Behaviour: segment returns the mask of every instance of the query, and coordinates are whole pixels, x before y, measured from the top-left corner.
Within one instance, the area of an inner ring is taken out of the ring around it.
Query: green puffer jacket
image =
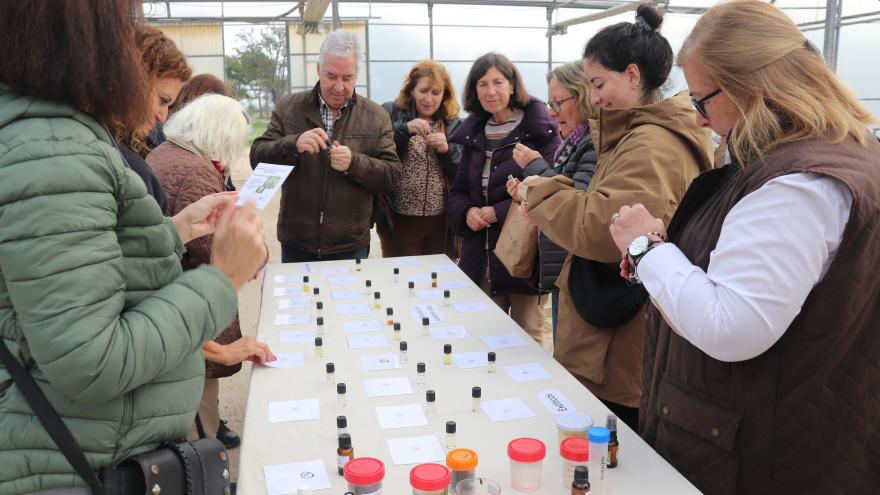
[[[155,448],[161,442],[184,438],[194,418],[203,385],[204,366],[200,346],[230,324],[237,309],[237,293],[226,276],[208,264],[182,274],[180,260],[184,248],[171,221],[165,218],[138,176],[126,166],[107,133],[93,118],[68,106],[15,94],[0,84],[0,337],[30,372],[73,433],[94,468],[106,467],[128,456]],[[45,431],[4,368],[0,366],[0,494],[17,494],[65,486],[85,485]]]

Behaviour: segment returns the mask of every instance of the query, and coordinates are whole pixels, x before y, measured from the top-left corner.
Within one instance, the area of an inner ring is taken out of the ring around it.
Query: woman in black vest
[[[699,21],[678,54],[701,126],[710,127],[727,142],[730,163],[696,178],[667,229],[640,206],[624,207],[612,217],[611,233],[623,255],[621,274],[643,283],[656,307],[649,314],[643,353],[641,433],[663,456],[705,493],[875,493],[880,482],[880,422],[880,347],[877,266],[880,258],[880,148],[867,127],[876,120],[826,66],[820,54],[782,11],[763,2],[750,0],[714,6]]]

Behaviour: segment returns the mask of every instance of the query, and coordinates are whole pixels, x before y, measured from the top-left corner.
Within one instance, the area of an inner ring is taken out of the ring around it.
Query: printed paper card
[[[337,305],[335,309],[337,315],[370,314],[370,305],[367,303],[353,303],[351,304],[341,304]]]
[[[445,289],[459,289],[468,288],[472,287],[472,283],[468,280],[460,279],[455,279],[453,280],[443,281],[439,283],[440,288]]]
[[[346,335],[346,339],[350,349],[370,348],[383,347],[388,345],[387,339],[383,333],[357,333],[350,335]]]
[[[410,257],[399,257],[397,258],[393,258],[392,261],[393,265],[398,267],[407,266],[413,266],[421,264],[421,262],[418,258]]]
[[[427,421],[422,408],[420,404],[405,405],[381,407],[376,407],[377,415],[381,429],[392,429],[427,425]]]
[[[365,297],[365,293],[361,291],[332,291],[331,294],[333,300],[352,300],[359,299]]]
[[[292,314],[279,314],[275,316],[274,320],[274,324],[278,326],[285,325],[302,325],[310,323],[310,315],[307,313],[294,313]]]
[[[357,321],[348,321],[344,323],[344,330],[349,333],[379,332],[383,331],[381,324],[378,320],[359,320]]]
[[[439,289],[426,289],[424,290],[417,290],[416,294],[418,298],[423,300],[442,299],[443,297],[443,290]]]
[[[423,317],[428,317],[430,325],[444,320],[442,314],[437,306],[433,304],[417,304],[412,306],[411,313],[414,320],[420,325]]]
[[[308,399],[304,400],[285,401],[269,402],[269,423],[314,420],[320,419],[320,414],[319,403],[317,399]]]
[[[442,264],[438,265],[432,265],[432,272],[440,273],[457,272],[459,271],[458,267],[453,264]]]
[[[304,356],[302,352],[275,352],[276,360],[274,361],[265,363],[264,366],[275,368],[298,368],[303,366],[304,360]]]
[[[460,368],[464,369],[482,367],[488,366],[488,357],[486,352],[469,352],[465,353],[453,353],[452,358],[453,362]]]
[[[402,368],[401,367],[399,356],[395,354],[385,354],[381,355],[361,356],[362,367],[367,371],[377,371]]]
[[[283,299],[278,300],[278,309],[305,309],[310,307],[311,302],[310,298]]]
[[[368,397],[378,397],[402,395],[410,395],[414,393],[408,377],[394,377],[392,378],[369,379],[364,381],[365,392]]]
[[[351,270],[347,267],[335,267],[333,268],[325,268],[321,270],[322,274],[329,277],[334,276],[351,275]]]
[[[483,401],[481,406],[484,413],[494,422],[507,421],[534,417],[535,413],[518,397],[509,398],[489,401]]]
[[[291,270],[300,274],[292,275],[289,274],[285,275],[278,275],[274,276],[274,282],[280,284],[284,284],[301,283],[302,279],[303,267],[297,267]]]
[[[353,285],[357,283],[356,277],[352,276],[332,276],[327,278],[328,282],[331,286],[348,285]]]
[[[313,343],[316,335],[316,330],[312,329],[310,330],[286,331],[281,332],[280,337],[280,343],[286,344]]]
[[[554,415],[558,415],[570,412],[575,412],[576,408],[574,405],[561,391],[553,389],[539,391],[538,397],[544,407]]]
[[[411,437],[392,439],[387,440],[388,445],[392,458],[393,465],[408,465],[435,462],[441,463],[445,462],[445,453],[436,435],[428,435],[430,436]]]
[[[491,308],[488,304],[482,301],[472,301],[470,302],[462,302],[454,303],[453,306],[456,310],[462,313],[483,312],[487,311]]]
[[[248,201],[255,201],[257,209],[263,209],[267,206],[294,168],[295,167],[290,165],[270,164],[260,162],[246,181],[239,189],[239,198],[235,205],[243,206]]]
[[[417,274],[415,275],[410,275],[406,277],[407,281],[411,281],[417,283],[422,282],[426,282],[430,283],[431,279],[430,274]]]
[[[507,333],[503,334],[499,334],[487,336],[482,336],[480,337],[489,348],[493,350],[522,347],[526,346],[526,343],[521,336],[515,333]]]
[[[551,378],[551,375],[537,363],[525,363],[527,364],[507,365],[502,367],[505,373],[515,382],[521,382],[546,379]]]
[[[307,486],[314,490],[330,489],[331,485],[323,461],[319,459],[304,462],[264,466],[264,474],[266,479],[267,495],[287,495],[297,493],[298,488]]]
[[[305,294],[301,287],[277,287],[273,289],[273,296],[299,296]]]
[[[461,339],[469,338],[471,336],[467,329],[464,325],[452,325],[448,326],[430,326],[430,333],[433,338],[438,340]]]

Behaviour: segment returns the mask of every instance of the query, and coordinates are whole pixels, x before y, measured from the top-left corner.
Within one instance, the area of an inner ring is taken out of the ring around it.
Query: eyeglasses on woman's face
[[[567,98],[561,100],[553,101],[552,100],[547,102],[547,106],[551,111],[555,111],[555,112],[560,114],[562,106],[564,102],[577,98],[574,96]]]
[[[721,88],[718,88],[702,98],[698,100],[692,97],[691,100],[692,104],[699,114],[704,118],[709,119],[708,114],[705,105],[706,103],[721,92]]]

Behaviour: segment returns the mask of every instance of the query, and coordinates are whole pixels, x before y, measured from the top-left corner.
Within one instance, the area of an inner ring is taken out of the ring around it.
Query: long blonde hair
[[[826,65],[818,51],[807,41],[794,23],[778,8],[758,0],[739,0],[715,6],[700,18],[680,50],[677,64],[681,66],[695,64],[724,91],[738,109],[742,117],[728,136],[728,145],[732,153],[744,163],[757,158],[781,143],[821,136],[837,144],[850,136],[863,145],[868,137],[868,124],[878,121]]]

